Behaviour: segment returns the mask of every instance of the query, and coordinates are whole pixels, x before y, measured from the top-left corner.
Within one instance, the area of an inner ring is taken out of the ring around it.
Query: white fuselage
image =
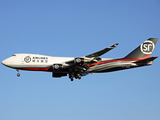
[[[2,61],[2,64],[6,65],[4,66],[10,67],[16,69],[28,70],[39,71],[45,71],[54,72],[49,70],[51,69],[48,69],[54,64],[62,63],[65,67],[69,66],[70,65],[66,63],[66,61],[70,61],[74,60],[74,57],[55,57],[43,55],[35,54],[14,54],[14,55]],[[101,60],[111,60],[109,59],[104,59],[104,58]]]
[[[14,55],[2,61],[2,65],[3,64],[9,67],[17,69],[20,68],[36,68],[38,67],[43,68],[51,66],[56,63],[64,63],[66,61],[72,60],[75,58],[71,57],[53,57],[44,55],[34,54],[14,54]]]

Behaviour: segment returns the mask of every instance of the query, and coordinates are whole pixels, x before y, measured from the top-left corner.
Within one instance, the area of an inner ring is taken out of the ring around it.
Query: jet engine
[[[64,73],[52,72],[52,77],[56,77],[61,78],[59,77],[67,76],[67,73]]]
[[[81,58],[75,58],[74,61],[75,65],[76,64],[82,65],[87,62],[91,62],[92,61],[87,59]]]
[[[53,64],[53,66],[52,66],[54,70],[59,70],[63,68],[63,65],[61,64]]]
[[[84,64],[84,58],[75,58],[74,61],[75,64]]]

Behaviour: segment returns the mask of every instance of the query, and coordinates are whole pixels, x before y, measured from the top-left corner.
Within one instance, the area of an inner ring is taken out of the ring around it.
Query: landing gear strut
[[[71,81],[75,80],[73,79],[74,77],[74,73],[73,72],[69,74],[69,78],[71,79]]]
[[[17,75],[19,78],[20,74],[18,68],[17,71]]]

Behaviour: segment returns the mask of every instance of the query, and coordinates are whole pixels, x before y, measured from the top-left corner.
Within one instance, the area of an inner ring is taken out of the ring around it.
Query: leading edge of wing
[[[89,58],[98,57],[104,54],[114,48],[119,44],[117,43],[109,47],[99,51],[86,56],[85,57]]]

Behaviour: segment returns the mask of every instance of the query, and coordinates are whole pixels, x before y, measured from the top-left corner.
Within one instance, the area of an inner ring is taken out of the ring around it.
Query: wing
[[[95,57],[95,58],[100,56],[111,50],[117,46],[119,44],[117,43],[109,47],[99,51],[86,56],[84,57],[91,58]]]
[[[79,57],[80,60],[81,59],[85,59],[86,62],[97,61],[101,60],[102,59],[98,57],[100,56],[111,50],[117,46],[119,44],[117,43],[109,47],[99,51],[91,54],[83,57]],[[67,64],[72,64],[76,61],[75,60],[71,60],[71,61],[64,62]],[[78,59],[78,58],[74,58],[77,59]]]

